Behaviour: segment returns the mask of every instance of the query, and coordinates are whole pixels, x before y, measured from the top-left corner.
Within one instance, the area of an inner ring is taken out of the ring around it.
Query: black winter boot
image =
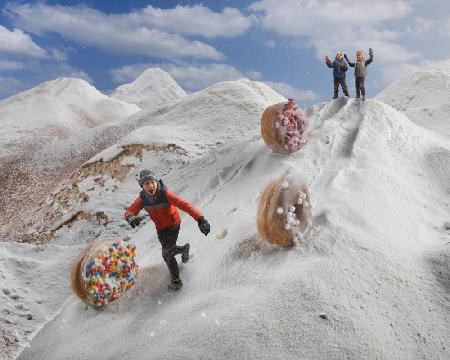
[[[191,244],[187,243],[183,246],[182,258],[181,256],[182,260],[183,263],[187,263],[189,259],[189,255],[190,245]]]
[[[178,278],[171,281],[171,282],[168,286],[168,290],[171,292],[175,292],[179,290],[183,285],[182,280]]]

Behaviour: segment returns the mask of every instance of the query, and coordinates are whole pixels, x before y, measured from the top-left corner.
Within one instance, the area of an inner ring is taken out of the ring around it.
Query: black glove
[[[127,219],[127,221],[133,229],[134,228],[137,226],[139,226],[141,219],[137,216],[129,216]]]
[[[373,49],[371,48],[369,48],[369,55],[373,55]]]
[[[344,54],[344,58],[347,60],[348,59],[347,54]]]
[[[206,236],[210,231],[210,225],[208,221],[202,216],[198,221],[198,225],[201,232]]]

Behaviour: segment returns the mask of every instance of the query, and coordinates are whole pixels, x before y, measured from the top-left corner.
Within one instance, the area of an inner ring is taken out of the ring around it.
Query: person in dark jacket
[[[157,178],[151,170],[146,169],[140,172],[138,183],[143,189],[138,197],[130,207],[128,207],[124,215],[127,222],[134,228],[140,224],[141,219],[137,216],[141,209],[145,209],[154,223],[156,228],[159,240],[162,246],[162,256],[168,267],[171,277],[171,281],[168,287],[170,291],[176,291],[182,287],[182,282],[179,276],[179,268],[175,255],[182,254],[182,262],[185,263],[189,260],[189,254],[190,244],[187,243],[183,246],[176,246],[181,220],[177,208],[186,212],[197,221],[200,231],[206,236],[210,231],[210,225],[201,212],[188,202],[177,195],[170,190],[163,184],[162,180]]]
[[[369,48],[369,59],[364,61],[364,52],[360,50],[356,52],[356,62],[354,63],[349,60],[346,54],[344,54],[344,57],[350,67],[354,67],[355,69],[354,73],[355,77],[356,98],[360,98],[360,93],[362,96],[362,100],[365,101],[365,94],[366,96],[364,80],[367,74],[367,67],[373,60],[373,52],[372,48]]]
[[[335,59],[331,62],[329,57],[325,55],[325,61],[328,67],[333,69],[334,87],[334,94],[333,99],[338,98],[338,93],[339,85],[341,85],[343,91],[345,96],[349,96],[347,87],[346,82],[346,76],[345,72],[349,69],[346,63],[343,59],[342,51],[339,51],[336,55]]]

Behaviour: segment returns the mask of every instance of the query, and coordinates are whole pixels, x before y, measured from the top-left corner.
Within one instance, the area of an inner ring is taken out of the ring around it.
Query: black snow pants
[[[363,96],[365,96],[365,84],[364,86],[365,77],[355,77],[355,81],[356,95],[357,98],[360,98],[360,94]]]
[[[179,269],[177,261],[174,256],[182,253],[184,248],[181,246],[177,246],[176,244],[180,228],[180,226],[178,225],[173,227],[164,229],[158,232],[158,238],[162,246],[162,256],[168,267],[171,276],[171,280],[179,280]]]
[[[345,78],[340,78],[334,77],[334,97],[332,98],[338,98],[338,93],[339,85],[341,85],[343,92],[345,96],[349,96]]]

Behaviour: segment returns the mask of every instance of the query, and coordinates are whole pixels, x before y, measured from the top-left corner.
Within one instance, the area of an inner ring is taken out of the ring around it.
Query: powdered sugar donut
[[[305,112],[298,108],[293,99],[289,99],[287,103],[281,103],[268,107],[263,113],[261,121],[261,133],[265,142],[274,152],[281,153],[292,153],[298,150],[306,144],[306,130],[308,123]]]
[[[72,287],[75,293],[85,302],[96,307],[101,307],[117,299],[135,283],[139,268],[135,262],[136,252],[135,244],[125,244],[120,238],[108,236],[98,238],[84,250],[82,252],[72,268]]]
[[[268,184],[262,193],[259,200],[257,218],[257,228],[260,235],[267,242],[284,246],[292,246],[307,229],[310,225],[311,219],[310,192],[308,187],[299,174],[293,173],[287,171],[277,179]]]

